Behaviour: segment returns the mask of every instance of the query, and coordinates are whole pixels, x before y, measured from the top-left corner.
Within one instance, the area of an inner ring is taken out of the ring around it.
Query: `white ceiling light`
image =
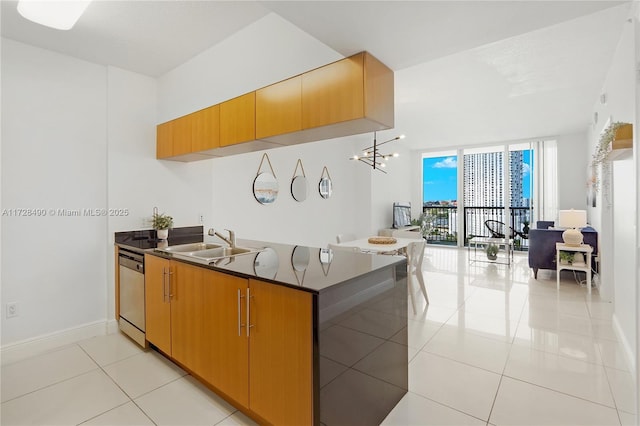
[[[68,0],[64,1],[54,0],[19,0],[17,8],[18,12],[25,18],[39,24],[61,30],[68,30],[72,28],[87,8],[91,0]]]

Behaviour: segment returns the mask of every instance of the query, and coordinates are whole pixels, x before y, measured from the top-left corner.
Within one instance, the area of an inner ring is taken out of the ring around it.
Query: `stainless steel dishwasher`
[[[119,328],[141,346],[146,348],[145,329],[145,297],[144,274],[144,256],[140,254],[120,248],[118,257],[119,267],[119,305],[120,309]]]

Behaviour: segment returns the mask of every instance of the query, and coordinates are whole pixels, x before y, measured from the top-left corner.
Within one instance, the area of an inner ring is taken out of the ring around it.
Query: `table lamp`
[[[587,215],[586,210],[559,210],[558,225],[561,228],[567,228],[562,235],[564,243],[570,246],[580,246],[583,242],[583,236],[579,229],[587,226]]]

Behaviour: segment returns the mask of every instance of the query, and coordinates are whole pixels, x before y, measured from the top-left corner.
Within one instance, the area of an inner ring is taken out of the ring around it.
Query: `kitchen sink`
[[[208,263],[219,259],[232,257],[240,255],[258,252],[261,249],[252,248],[223,246],[218,244],[200,243],[193,243],[168,247],[163,249],[157,249],[157,250],[171,254],[176,257]]]
[[[189,243],[191,244],[186,244],[170,246],[162,249],[157,249],[157,250],[168,253],[180,253],[184,254],[213,249],[223,248],[223,246],[219,244],[207,243]]]
[[[231,256],[248,253],[257,251],[254,249],[238,247],[220,247],[218,248],[213,248],[205,250],[194,252],[190,254],[194,257],[207,258],[215,258]]]

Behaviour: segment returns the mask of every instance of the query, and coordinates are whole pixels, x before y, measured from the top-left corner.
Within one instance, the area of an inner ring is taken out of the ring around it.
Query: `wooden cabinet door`
[[[301,425],[313,423],[313,400],[312,385],[313,381],[312,322],[312,294],[256,280],[250,280],[250,318],[249,357],[250,409],[272,424],[283,425]]]
[[[302,77],[298,76],[260,89],[256,91],[256,138],[259,139],[301,130],[302,126]]]
[[[171,288],[171,353],[173,358],[198,375],[202,374],[204,368],[203,345],[203,306],[202,291],[205,269],[180,262],[171,262],[173,269]]]
[[[221,103],[220,106],[220,146],[226,146],[253,140],[255,139],[255,91]]]
[[[191,153],[192,151],[192,130],[193,114],[190,114],[173,120],[173,155],[176,156]]]
[[[192,142],[191,146],[192,152],[196,152],[219,148],[220,144],[220,105],[215,105],[196,112],[192,114]]]
[[[171,354],[171,305],[169,297],[169,284],[171,265],[169,260],[154,256],[149,255],[145,255],[145,304],[146,340],[153,344],[163,352],[170,356]]]
[[[246,321],[246,292],[249,280],[208,270],[206,270],[203,288],[204,320],[204,349],[206,370],[202,377],[212,385],[242,405],[248,408],[249,388],[248,339],[244,325]]]
[[[363,74],[364,54],[361,53],[314,70],[302,75],[302,128],[307,129],[364,117],[364,78]]]
[[[161,159],[166,158],[173,156],[173,121],[168,122],[157,125],[157,151],[156,155],[157,159]]]

